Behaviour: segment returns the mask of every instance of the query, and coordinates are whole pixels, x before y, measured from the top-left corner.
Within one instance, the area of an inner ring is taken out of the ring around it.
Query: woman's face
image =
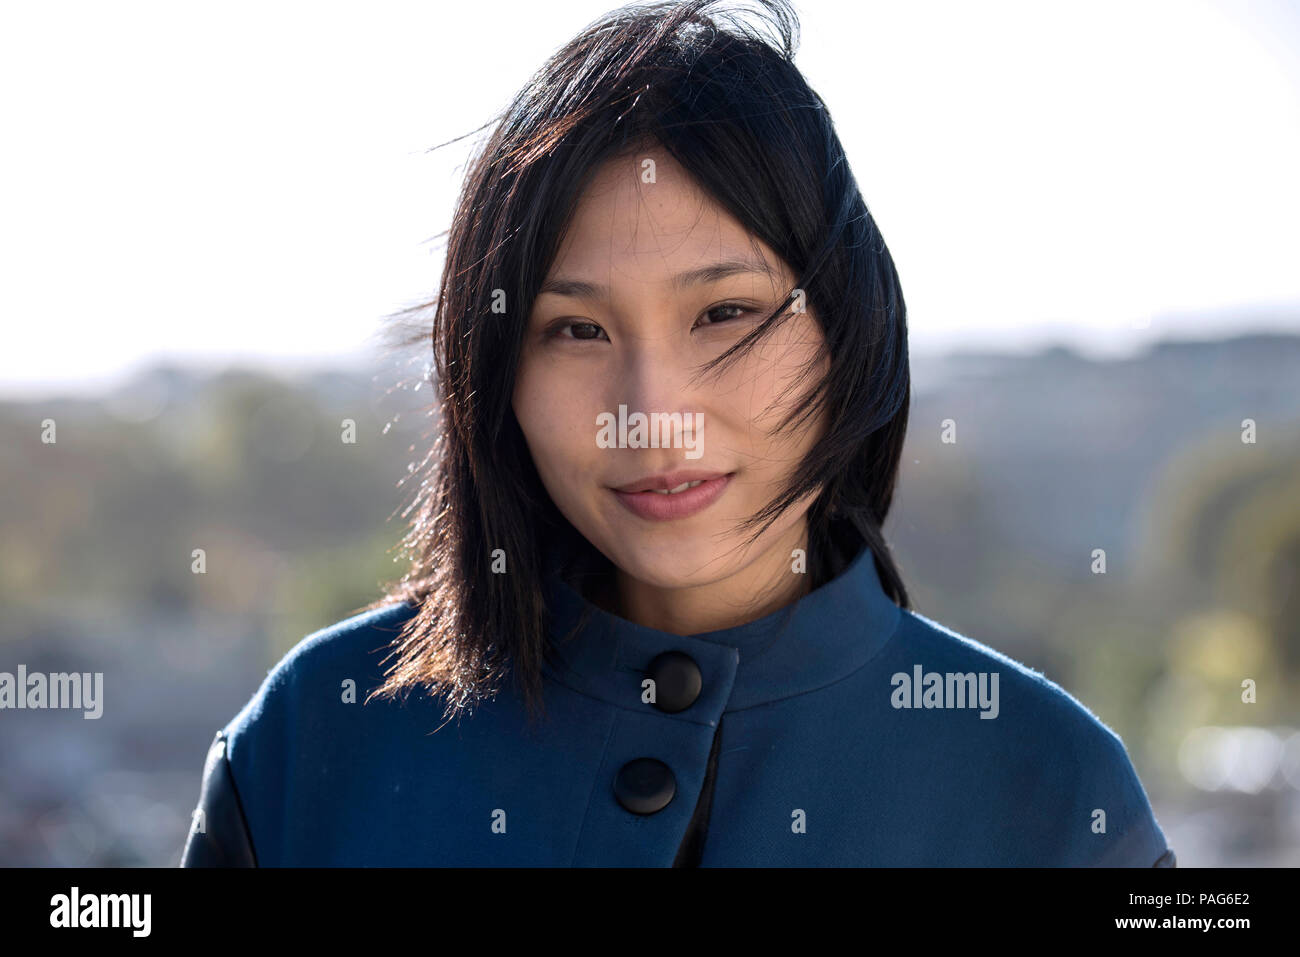
[[[659,589],[698,586],[735,577],[766,554],[770,566],[789,562],[791,544],[800,545],[810,496],[782,515],[750,548],[735,527],[774,498],[791,471],[824,430],[821,420],[778,438],[772,430],[799,395],[793,379],[816,361],[825,341],[811,311],[796,312],[756,348],[721,374],[690,381],[692,374],[751,330],[792,291],[796,277],[768,246],[752,239],[736,220],[702,193],[687,174],[663,149],[654,149],[604,165],[578,203],[574,219],[529,317],[512,404],[543,484],[560,511],[584,537],[630,578]],[[651,490],[697,484],[668,494]],[[653,159],[653,182],[644,171]]]

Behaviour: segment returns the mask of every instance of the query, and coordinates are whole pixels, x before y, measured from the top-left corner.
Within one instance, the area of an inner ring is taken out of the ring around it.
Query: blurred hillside
[[[0,463],[0,670],[105,672],[104,717],[87,721],[77,712],[0,712],[0,864],[175,864],[197,794],[197,774],[212,734],[238,711],[281,655],[303,636],[352,613],[403,570],[396,560],[401,510],[411,497],[397,484],[430,422],[419,408],[429,391],[399,392],[380,374],[325,373],[289,382],[241,371],[203,375],[157,367],[99,401],[54,400],[0,404],[0,428],[6,453]],[[41,444],[42,421],[55,420],[57,442]],[[194,549],[204,549],[205,575],[191,572]],[[343,442],[345,420],[355,421],[355,443]]]
[[[886,525],[919,613],[1023,661],[1069,690],[1123,738],[1182,865],[1275,865],[1300,863],[1300,432],[1300,337],[1262,335],[1215,342],[1164,342],[1136,359],[1095,362],[1058,348],[1028,359],[962,354],[913,364],[915,398],[896,505]],[[1242,703],[1242,682],[1249,678],[1258,688],[1255,704]],[[942,421],[954,420],[957,442],[941,443]],[[1105,574],[1093,573],[1095,548],[1105,550]],[[1255,422],[1255,444],[1241,441],[1246,418]]]
[[[1260,336],[1208,343],[1166,343],[1132,360],[1094,362],[1060,349],[1029,358],[963,354],[913,362],[915,398],[897,499],[886,527],[919,613],[1023,661],[1064,686],[1124,738],[1181,864],[1300,864],[1300,337]],[[395,389],[399,369],[319,374],[286,381],[240,370],[210,375],[159,366],[96,401],[61,399],[0,403],[0,670],[104,671],[106,708],[99,721],[59,711],[0,713],[0,865],[176,864],[197,793],[203,756],[214,732],[239,710],[280,655],[305,635],[351,613],[402,571],[394,549],[413,490],[398,483],[429,444],[428,391]],[[1257,443],[1241,442],[1243,419],[1256,422]],[[57,443],[40,442],[45,419],[56,422]],[[1240,700],[1246,678],[1258,685],[1257,703]],[[206,574],[192,574],[193,549],[205,552]],[[1093,573],[1094,549],[1105,549],[1106,574]],[[356,444],[342,442],[345,419],[356,422]],[[955,443],[941,442],[945,419],[955,423]]]

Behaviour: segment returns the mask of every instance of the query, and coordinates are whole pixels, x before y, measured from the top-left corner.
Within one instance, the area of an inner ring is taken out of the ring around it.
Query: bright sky
[[[1,391],[96,388],[159,356],[211,363],[242,358],[282,367],[352,354],[366,347],[384,315],[426,297],[436,286],[437,248],[429,239],[446,228],[468,141],[428,155],[427,148],[479,127],[503,106],[549,53],[616,2],[609,0],[324,3],[150,2],[7,4],[0,33],[0,115],[6,146],[0,151]],[[1247,330],[1300,328],[1300,5],[1286,0],[1076,2],[881,2],[794,0],[804,28],[797,63],[830,106],[860,185],[901,272],[914,353],[980,346],[1021,349],[1062,341],[1094,354],[1123,352],[1161,335],[1207,336]]]

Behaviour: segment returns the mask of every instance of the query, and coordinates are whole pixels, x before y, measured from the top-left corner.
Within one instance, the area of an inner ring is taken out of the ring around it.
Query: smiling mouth
[[[680,469],[655,475],[649,475],[620,486],[613,487],[614,491],[628,493],[657,492],[655,493],[679,494],[704,483],[726,477],[735,473],[724,473],[713,471]]]
[[[666,521],[684,518],[697,514],[712,505],[725,491],[735,473],[697,473],[697,477],[683,478],[678,475],[653,476],[621,487],[611,489],[622,505],[639,518],[651,521]]]

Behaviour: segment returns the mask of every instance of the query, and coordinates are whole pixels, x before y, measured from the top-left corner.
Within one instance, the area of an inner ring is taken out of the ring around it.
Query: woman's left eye
[[[736,304],[723,304],[711,308],[705,311],[704,316],[712,317],[711,321],[702,324],[712,325],[736,318],[750,311],[747,307]]]

